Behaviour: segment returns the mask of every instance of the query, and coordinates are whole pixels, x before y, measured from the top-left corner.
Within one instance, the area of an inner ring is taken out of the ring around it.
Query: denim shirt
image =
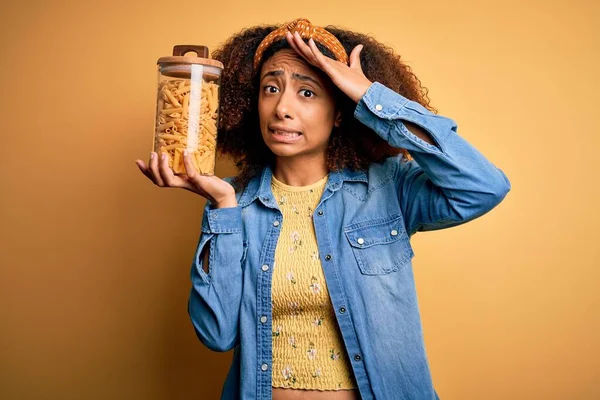
[[[483,215],[500,203],[511,188],[508,178],[476,149],[457,134],[457,124],[451,119],[433,113],[375,81],[357,105],[354,116],[394,147],[407,149],[413,158],[410,162],[400,156],[389,157],[385,162],[371,164],[367,171],[344,170],[330,173],[321,199],[312,216],[322,265],[331,300],[362,399],[437,399],[426,353],[412,267],[413,250],[409,239],[415,232],[441,229],[459,225]],[[233,349],[233,360],[223,388],[222,399],[272,399],[272,367],[271,282],[275,251],[283,219],[271,189],[272,170],[268,167],[237,194],[238,207],[215,209],[207,202],[202,221],[202,231],[191,270],[192,287],[189,300],[188,311],[199,340],[211,350],[223,352]],[[423,141],[407,129],[402,121],[409,121],[421,127],[431,135],[435,145]],[[209,245],[209,272],[205,274],[201,252]]]

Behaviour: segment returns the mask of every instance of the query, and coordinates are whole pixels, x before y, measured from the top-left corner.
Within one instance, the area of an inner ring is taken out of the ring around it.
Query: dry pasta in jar
[[[158,87],[154,143],[153,148],[156,153],[167,155],[169,166],[176,175],[186,174],[183,155],[186,149],[193,165],[200,174],[214,175],[216,160],[217,131],[219,110],[219,93],[222,64],[207,58],[208,49],[203,46],[174,46],[174,57],[164,57],[159,60],[159,82]],[[191,49],[201,57],[190,57],[175,54],[184,54]]]

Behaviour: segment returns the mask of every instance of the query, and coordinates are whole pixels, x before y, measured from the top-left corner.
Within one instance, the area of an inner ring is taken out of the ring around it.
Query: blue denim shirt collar
[[[277,208],[276,203],[271,190],[271,182],[273,171],[270,166],[266,166],[263,170],[262,174],[252,178],[244,190],[238,202],[239,206],[244,207],[250,204],[254,201],[258,199],[266,206],[272,208]],[[355,171],[348,169],[343,169],[339,171],[331,171],[325,188],[325,192],[333,193],[341,188],[344,181],[357,182],[362,182],[366,184],[369,182],[366,172],[361,170]]]

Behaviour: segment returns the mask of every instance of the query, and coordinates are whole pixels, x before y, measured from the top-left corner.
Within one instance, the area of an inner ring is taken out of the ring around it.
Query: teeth
[[[295,137],[301,135],[298,133],[294,132],[278,131],[274,131],[276,134],[286,136]]]

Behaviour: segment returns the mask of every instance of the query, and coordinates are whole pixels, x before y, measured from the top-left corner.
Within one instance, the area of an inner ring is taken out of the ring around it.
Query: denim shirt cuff
[[[214,209],[210,208],[205,208],[205,216],[202,228],[203,232],[216,234],[223,233],[240,233],[242,230],[242,206],[237,206],[235,207]]]
[[[369,87],[357,105],[354,114],[356,119],[379,134],[383,139],[387,141],[389,137],[390,123],[409,100],[378,82],[373,82]]]
[[[362,113],[366,112],[365,107],[372,113],[380,118],[389,120],[393,119],[396,115],[406,104],[409,100],[398,93],[378,82],[373,82],[369,87],[359,102],[357,109],[355,111],[355,117],[359,117]],[[364,106],[363,107],[359,109],[360,106]]]

